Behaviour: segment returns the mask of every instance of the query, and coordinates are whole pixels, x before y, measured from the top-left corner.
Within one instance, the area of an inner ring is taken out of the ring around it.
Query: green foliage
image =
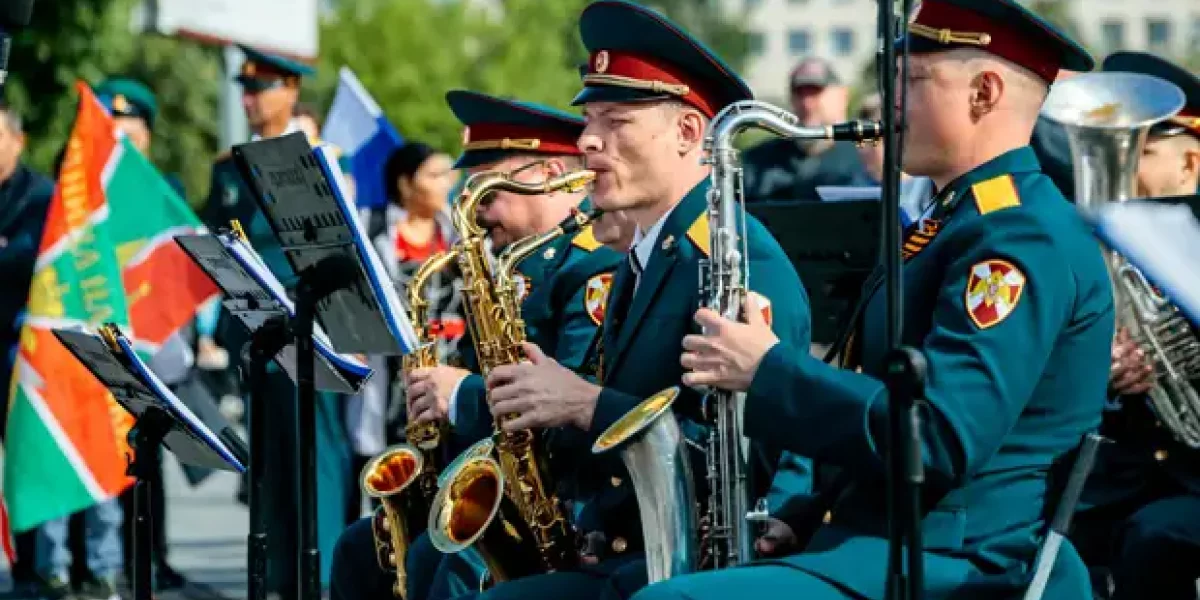
[[[161,108],[153,143],[154,162],[165,172],[179,172],[192,200],[206,192],[210,158],[216,153],[216,108],[219,73],[219,51],[187,41],[137,35],[131,31],[130,18],[137,0],[59,0],[36,3],[30,27],[15,38],[12,54],[10,81],[5,90],[9,102],[25,121],[28,141],[26,160],[39,171],[50,173],[73,125],[78,102],[74,87],[77,79],[95,85],[108,76],[125,75],[141,79],[156,93]]]
[[[578,16],[590,0],[499,0],[492,5],[464,0],[341,0],[322,25],[320,71],[306,90],[320,106],[328,106],[336,87],[339,67],[349,65],[403,136],[425,142],[453,154],[461,149],[462,128],[444,103],[444,94],[451,89],[467,89],[570,109],[570,101],[580,89],[579,67],[588,60],[578,35]],[[659,9],[714,48],[735,68],[740,68],[748,54],[748,36],[742,23],[721,13],[716,0],[653,0],[645,3]]]

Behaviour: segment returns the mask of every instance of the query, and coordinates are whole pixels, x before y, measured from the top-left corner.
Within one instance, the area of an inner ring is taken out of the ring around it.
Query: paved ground
[[[195,599],[220,599],[241,600],[246,598],[246,537],[248,529],[248,510],[234,500],[238,477],[231,473],[215,473],[195,488],[190,488],[174,458],[168,456],[164,465],[168,502],[168,532],[172,564],[195,584],[180,593],[156,595],[158,600]],[[11,591],[11,578],[0,552],[0,591]],[[10,592],[2,598],[18,598]]]

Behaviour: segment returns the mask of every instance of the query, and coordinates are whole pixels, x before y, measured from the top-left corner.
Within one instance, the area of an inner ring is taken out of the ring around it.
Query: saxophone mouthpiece
[[[570,235],[575,233],[587,226],[599,217],[603,211],[599,209],[594,209],[590,211],[583,211],[576,207],[571,209],[571,214],[558,226],[563,235]]]
[[[855,120],[829,126],[829,138],[836,141],[869,142],[878,141],[884,134],[882,122],[876,121],[867,121]]]

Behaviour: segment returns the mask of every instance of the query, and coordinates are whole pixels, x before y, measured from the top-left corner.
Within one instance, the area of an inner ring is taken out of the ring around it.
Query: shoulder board
[[[1011,175],[1006,174],[974,184],[971,189],[977,207],[981,215],[1020,205],[1020,200],[1015,183]]]
[[[703,255],[707,257],[710,253],[710,233],[708,216],[707,212],[702,212],[689,228],[686,233],[686,235]]]
[[[588,225],[575,235],[572,241],[572,245],[588,252],[594,251],[602,245],[594,236],[592,225]]]

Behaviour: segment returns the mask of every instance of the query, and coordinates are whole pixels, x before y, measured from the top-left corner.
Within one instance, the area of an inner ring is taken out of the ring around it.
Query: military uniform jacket
[[[707,179],[685,196],[666,218],[634,295],[635,277],[627,260],[622,261],[616,272],[602,335],[601,370],[603,386],[585,442],[588,447],[609,427],[648,396],[670,387],[682,385],[681,347],[683,336],[700,331],[693,318],[700,305],[699,264],[708,257],[709,239],[706,198],[709,183]],[[753,216],[746,219],[749,260],[749,288],[769,300],[772,329],[791,346],[809,348],[811,332],[809,306],[806,293],[789,259],[769,232]],[[640,548],[641,531],[634,492],[618,453],[612,451],[573,471],[577,493],[585,505],[577,520],[582,530],[605,532],[612,550],[623,546],[631,551]],[[772,497],[811,492],[811,468],[808,462],[786,453],[774,475]],[[700,395],[685,387],[672,407],[685,435],[697,442]],[[692,455],[697,494],[704,494],[703,455],[695,451]],[[617,537],[625,538],[628,544],[613,543]]]
[[[604,313],[608,287],[617,264],[623,260],[621,254],[600,244],[594,237],[590,225],[572,237],[561,237],[542,248],[518,265],[518,271],[524,281],[524,298],[522,302],[522,316],[526,323],[526,337],[567,368],[582,372],[588,363],[589,350],[593,348]],[[473,373],[460,382],[455,399],[454,439],[458,451],[493,433],[493,418],[486,400],[484,377]],[[479,370],[470,335],[464,335],[459,346],[466,367],[475,373]]]
[[[1051,483],[1052,465],[1076,448],[1085,432],[1097,428],[1105,399],[1114,317],[1110,284],[1097,242],[1039,165],[1028,147],[1007,152],[950,183],[936,198],[945,214],[936,222],[928,221],[904,246],[912,256],[904,263],[904,343],[923,351],[929,365],[919,430],[926,483],[922,490],[927,599],[971,597],[983,591],[1014,591],[1026,585],[1051,503],[1059,493]],[[771,561],[804,570],[870,598],[883,598],[887,559],[884,438],[887,430],[887,392],[882,382],[886,301],[879,285],[866,289],[869,299],[858,335],[862,373],[837,369],[784,342],[770,350],[760,364],[743,412],[748,435],[851,471],[855,482],[833,511],[831,523],[819,529],[805,553]],[[1068,548],[1055,571],[1054,579],[1077,590],[1089,590],[1081,562]]]

